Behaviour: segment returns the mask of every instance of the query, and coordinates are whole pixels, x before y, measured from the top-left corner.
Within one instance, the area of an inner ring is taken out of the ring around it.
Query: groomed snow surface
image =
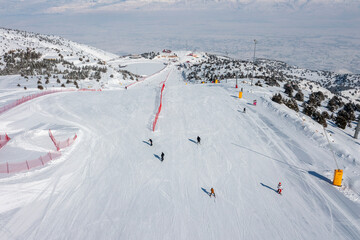
[[[343,187],[335,187],[331,183],[336,166],[322,128],[311,120],[271,101],[271,88],[252,87],[246,81],[239,84],[244,90],[243,98],[239,99],[233,82],[217,84],[186,84],[177,68],[171,65],[159,73],[127,89],[121,88],[95,92],[70,92],[50,94],[25,103],[0,115],[0,128],[12,138],[0,151],[0,163],[21,161],[38,157],[49,151],[56,151],[48,135],[49,128],[58,140],[72,137],[76,133],[78,137],[73,145],[62,150],[62,156],[43,167],[16,174],[0,176],[0,239],[230,239],[360,239],[360,173],[359,162],[360,142],[330,124],[327,130],[340,168],[344,170]],[[162,108],[155,132],[150,129],[158,108],[161,85],[171,70],[163,95]],[[275,190],[279,180],[284,185],[283,195],[277,194]],[[209,197],[210,187],[215,189],[216,198]],[[163,163],[158,159],[162,151],[166,155]],[[201,136],[201,144],[196,144],[196,136]],[[153,138],[153,147],[148,144],[148,138]],[[6,98],[6,91],[1,90],[0,95]],[[257,106],[252,105],[253,99],[257,99]]]

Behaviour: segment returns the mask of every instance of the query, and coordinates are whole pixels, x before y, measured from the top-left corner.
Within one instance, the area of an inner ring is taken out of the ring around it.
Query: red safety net
[[[170,71],[167,76],[165,80],[162,82],[161,83],[162,85],[160,97],[160,102],[159,107],[154,120],[153,125],[153,131],[155,131],[156,126],[158,119],[159,116],[162,108],[162,101],[163,91],[165,87],[165,84],[168,79],[169,75],[170,75],[171,71]]]
[[[50,161],[57,158],[61,156],[60,152],[55,152],[53,153],[49,152],[49,153],[36,159],[30,160],[24,162],[16,163],[8,163],[8,162],[0,164],[0,173],[15,173],[20,172],[31,169],[36,167],[43,166]],[[1,114],[21,104],[38,97],[54,93],[60,92],[75,91],[74,89],[66,89],[64,90],[51,90],[23,97],[10,104],[0,107],[0,114]],[[76,133],[73,138],[69,138],[64,141],[56,141],[56,140],[49,129],[49,134],[56,147],[58,151],[61,149],[69,146],[76,140],[77,136]],[[0,135],[0,150],[10,139],[7,134],[3,135]],[[85,90],[87,91],[91,91],[91,90]],[[86,91],[84,90],[80,90],[81,91]]]
[[[100,89],[91,89],[82,88],[82,89],[77,90],[79,91],[103,91]]]
[[[57,158],[61,156],[61,152],[50,152],[43,156],[40,156],[39,158],[23,162],[17,163],[8,163],[8,162],[0,164],[0,175],[1,173],[5,173],[9,174],[12,173],[16,173],[29,170],[36,167],[43,166],[50,161]]]
[[[8,141],[10,141],[10,136],[9,138],[7,134],[3,135],[0,135],[0,149],[7,144]]]
[[[160,102],[159,107],[154,120],[153,125],[153,131],[155,131],[156,126],[158,118],[162,108],[162,97],[163,91],[165,87],[165,83],[164,85],[163,83],[161,91]]]
[[[21,99],[17,99],[16,101],[2,107],[0,107],[0,114],[1,114],[19,105],[28,101],[36,98],[42,96],[54,93],[60,92],[75,91],[72,89],[69,89],[65,90],[53,90],[45,91],[40,93],[34,94],[27,96],[22,97]]]
[[[67,140],[63,141],[57,141],[53,135],[50,129],[49,130],[49,135],[55,146],[58,152],[61,149],[65,148],[71,145],[76,140],[77,136],[75,133],[75,136],[72,138],[68,138]]]

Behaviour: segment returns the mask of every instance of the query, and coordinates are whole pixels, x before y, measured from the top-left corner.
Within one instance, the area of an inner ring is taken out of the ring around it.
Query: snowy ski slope
[[[354,239],[360,239],[360,173],[359,162],[360,142],[329,125],[327,132],[332,140],[340,168],[344,170],[344,187],[338,188],[330,184],[335,166],[327,141],[320,127],[309,119],[271,101],[272,88],[252,87],[245,82],[240,85],[244,90],[243,98],[239,99],[233,82],[217,84],[186,84],[175,66],[170,65],[166,69],[127,89],[114,89],[98,92],[70,92],[47,95],[25,103],[0,115],[0,126],[13,138],[0,151],[0,163],[39,155],[55,148],[47,135],[49,128],[60,139],[71,137],[76,133],[78,137],[74,144],[62,151],[63,156],[42,168],[11,175],[0,175],[0,239]],[[161,85],[170,71],[163,96],[163,105],[155,132],[150,131],[158,107]],[[274,191],[280,180],[285,188],[281,197]],[[215,189],[216,199],[208,197],[211,186]],[[159,158],[161,152],[165,152],[165,159],[162,163]],[[198,134],[202,140],[200,145],[195,143]],[[151,137],[154,144],[151,148],[147,142]],[[254,98],[258,103],[256,107],[251,104]]]

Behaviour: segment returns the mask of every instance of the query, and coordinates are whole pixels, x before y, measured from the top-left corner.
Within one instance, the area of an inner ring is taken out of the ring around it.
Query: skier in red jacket
[[[277,187],[278,189],[277,188],[277,193],[282,194],[282,185],[280,181]]]
[[[216,197],[214,191],[214,190],[215,189],[211,188],[210,198],[213,194],[216,199]]]

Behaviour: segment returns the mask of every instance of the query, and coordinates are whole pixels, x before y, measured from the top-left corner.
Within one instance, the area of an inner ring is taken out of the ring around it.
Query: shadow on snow
[[[314,171],[308,171],[309,174],[318,178],[330,184],[332,184],[331,180],[324,176],[319,174],[320,173],[318,173]]]
[[[278,193],[276,192],[278,191],[273,188],[269,186],[262,183],[260,183],[262,186],[274,191],[274,192]]]
[[[195,143],[196,144],[198,143],[194,140],[189,138],[188,140],[191,142]]]
[[[155,154],[153,154],[154,156],[155,157],[159,160],[161,161],[161,159],[159,155]]]
[[[210,195],[210,194],[206,189],[202,188],[201,188],[209,197]]]
[[[257,154],[273,160],[286,165],[292,168],[294,168],[302,172],[307,172],[307,170],[300,168],[296,166],[292,165],[288,163],[272,157],[265,155],[262,153],[258,152],[246,147],[236,144],[232,143],[234,145],[238,147],[243,148],[250,151],[255,153]]]

